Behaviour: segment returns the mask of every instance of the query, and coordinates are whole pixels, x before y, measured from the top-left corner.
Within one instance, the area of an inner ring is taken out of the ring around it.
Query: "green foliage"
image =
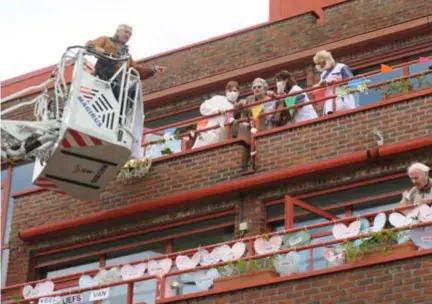
[[[381,251],[383,253],[389,253],[388,248],[390,246],[397,244],[397,233],[393,231],[384,231],[382,232],[373,233],[369,239],[365,239],[359,247],[355,246],[353,242],[349,241],[343,244],[345,250],[346,258],[347,262],[352,262],[357,261],[362,259],[365,254]]]
[[[169,155],[173,153],[171,149],[169,147],[165,147],[162,151],[161,149],[161,154],[164,155]]]
[[[236,262],[228,262],[225,266],[221,266],[217,267],[219,274],[223,277],[228,277],[234,275],[239,275],[252,272],[257,272],[263,270],[270,270],[274,269],[274,261],[276,257],[275,256],[268,258],[245,260],[241,259]]]
[[[430,85],[429,81],[427,79],[425,73],[416,77],[409,78],[405,79],[395,80],[385,85],[373,89],[376,91],[381,93],[387,98],[392,95],[399,94],[405,92],[423,88]],[[410,80],[417,80],[415,86]]]

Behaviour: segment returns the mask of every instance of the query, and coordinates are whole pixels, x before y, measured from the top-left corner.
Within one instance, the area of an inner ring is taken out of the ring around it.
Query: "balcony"
[[[313,100],[301,105],[292,105],[265,113],[261,113],[255,120],[245,121],[257,125],[256,133],[246,135],[248,143],[250,138],[251,152],[248,173],[258,173],[348,154],[369,149],[376,150],[378,140],[384,145],[397,143],[413,138],[427,137],[431,134],[431,118],[428,112],[432,111],[431,104],[428,98],[431,94],[432,78],[431,61],[426,62],[418,60],[393,66],[391,71],[383,73],[379,69],[334,84],[329,88],[309,88],[297,93],[280,96],[281,99],[290,98],[306,93]],[[172,158],[186,151],[193,151],[193,142],[199,137],[206,137],[206,130],[221,130],[225,138],[218,141],[221,145],[230,138],[232,122],[226,122],[224,126],[214,125],[207,127],[204,123],[218,115],[216,114],[165,126],[146,132],[144,147],[148,156],[157,158],[166,150]],[[290,123],[284,126],[268,128],[265,124],[266,116],[290,112],[309,104],[321,112],[323,103],[329,100],[335,101],[337,94],[329,95],[329,91],[335,92],[337,86],[355,99],[356,105],[355,109],[336,112],[330,115],[297,123]],[[162,139],[174,131],[178,132],[176,139],[166,141]],[[261,105],[265,102],[256,102],[244,108],[251,108]],[[413,124],[413,119],[420,122]]]
[[[333,280],[340,288],[324,288],[312,293],[328,299],[330,291],[341,292],[345,299],[361,299],[366,290],[359,287],[369,284],[368,290],[374,286],[373,281],[367,282],[368,277],[351,272],[348,277],[346,271],[365,268],[380,284],[394,280],[385,276],[384,267],[395,267],[400,264],[404,268],[394,268],[391,273],[400,277],[404,271],[412,270],[419,283],[424,282],[426,294],[430,263],[426,257],[432,253],[431,243],[432,207],[425,204],[415,209],[411,207],[397,207],[394,203],[382,204],[400,196],[401,192],[397,191],[334,205],[330,208],[320,208],[294,197],[286,196],[282,202],[285,207],[285,228],[279,231],[229,241],[163,255],[154,252],[149,258],[130,261],[125,264],[111,264],[103,269],[94,268],[64,276],[54,276],[50,279],[9,286],[2,290],[3,303],[34,303],[42,298],[39,303],[55,303],[55,299],[63,297],[67,299],[81,297],[86,301],[101,300],[105,303],[168,303],[184,301],[189,299],[229,293],[233,295],[243,289],[249,289],[248,300],[253,299],[257,287],[267,286],[268,294],[260,294],[263,298],[270,297],[266,303],[287,299],[282,295],[288,292],[293,298],[302,296],[302,290],[321,285],[317,277],[334,275]],[[308,214],[321,217],[312,224],[300,225],[294,223],[294,217]],[[338,208],[356,208],[360,206],[368,206],[363,213],[346,216],[337,212]],[[357,287],[348,280],[350,276],[359,282]],[[403,259],[421,262],[407,265]],[[296,283],[295,289],[289,288],[291,282]],[[350,295],[345,289],[358,291]],[[379,263],[379,268],[366,268]],[[6,300],[13,295],[16,300]]]

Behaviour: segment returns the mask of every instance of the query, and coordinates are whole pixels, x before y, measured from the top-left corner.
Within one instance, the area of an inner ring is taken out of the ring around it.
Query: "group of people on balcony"
[[[208,120],[205,128],[218,127],[209,131],[203,131],[200,137],[196,139],[193,149],[199,147],[217,142],[231,136],[235,138],[249,138],[251,133],[255,133],[257,129],[265,130],[319,118],[317,105],[310,103],[309,94],[304,92],[302,87],[298,85],[292,73],[286,70],[282,70],[275,75],[276,85],[276,91],[270,90],[267,81],[261,78],[257,78],[253,81],[251,89],[252,95],[240,99],[240,85],[235,81],[229,81],[225,89],[225,96],[214,96],[201,104],[200,111],[202,115],[223,114],[214,119]],[[317,72],[321,72],[320,81],[313,87],[323,87],[327,96],[342,96],[325,100],[323,107],[323,115],[331,115],[334,111],[334,105],[337,112],[356,108],[355,100],[352,94],[346,95],[338,94],[341,88],[331,85],[354,76],[347,65],[336,62],[330,52],[322,50],[316,53],[313,59]],[[232,123],[231,134],[226,134],[224,126]],[[252,103],[261,103],[255,106],[247,107]],[[305,105],[292,108],[287,107],[305,104]],[[259,114],[274,112],[266,115]],[[286,98],[287,94],[292,98]],[[234,110],[225,114],[229,110]],[[295,95],[296,91],[300,93]]]
[[[264,130],[318,118],[317,109],[311,104],[305,104],[310,102],[308,93],[301,93],[286,100],[285,95],[303,91],[290,72],[283,70],[275,75],[276,85],[276,91],[269,90],[268,82],[261,78],[256,78],[252,84],[252,95],[240,99],[239,84],[235,81],[228,82],[224,96],[215,96],[202,104],[200,110],[202,115],[210,115],[221,113],[225,114],[208,120],[205,129],[220,125],[221,127],[203,132],[199,137],[195,139],[194,148],[220,141],[228,137],[243,137],[247,138],[258,129]],[[340,89],[336,86],[329,86],[334,83],[353,76],[348,66],[341,63],[336,63],[331,53],[323,50],[316,53],[313,59],[317,71],[321,73],[320,80],[315,87],[326,87],[326,96],[336,95]],[[87,46],[92,47],[101,52],[110,53],[115,57],[130,56],[127,43],[132,35],[132,26],[121,24],[117,29],[113,37],[106,36],[87,42]],[[329,99],[324,102],[323,115],[328,115],[334,112],[334,104],[337,111],[351,109],[355,107],[353,94],[333,99]],[[136,115],[134,133],[135,140],[132,154],[135,158],[142,154],[139,137],[142,133],[143,118],[143,110],[140,105]],[[114,63],[110,63],[105,60],[99,59],[95,67],[95,75],[104,79],[109,79],[119,66]],[[153,76],[157,72],[163,73],[167,71],[167,67],[155,66],[151,68],[137,63],[130,58],[130,66],[136,68],[142,80]],[[260,120],[257,119],[260,114],[270,112],[290,106],[304,104],[304,106],[292,108],[262,116]],[[232,134],[225,134],[224,124],[232,123]],[[249,104],[263,102],[255,107],[247,107]],[[234,109],[234,112],[226,112]]]

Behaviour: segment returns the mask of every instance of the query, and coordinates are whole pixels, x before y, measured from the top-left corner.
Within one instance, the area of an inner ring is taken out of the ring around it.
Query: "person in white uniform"
[[[348,66],[342,63],[336,63],[330,52],[323,50],[316,53],[313,59],[317,71],[321,72],[320,82],[314,86],[329,86],[334,83],[354,76]],[[353,109],[356,107],[354,95],[350,94],[346,96],[336,98],[336,111]],[[324,115],[328,115],[334,113],[333,104],[333,99],[327,99],[324,104]],[[326,91],[326,96],[337,95],[342,91],[340,87],[336,86],[336,88],[328,87]]]
[[[276,80],[277,94],[279,95],[288,94],[292,94],[296,92],[300,92],[303,90],[296,82],[293,76],[289,71],[283,70],[275,75]],[[293,114],[292,121],[295,123],[317,118],[318,116],[312,104],[311,104],[295,109]],[[295,104],[305,103],[310,101],[306,93],[301,93],[295,97]],[[289,114],[285,113],[281,114],[280,121],[290,120],[284,117]],[[284,101],[285,99],[280,101],[281,105],[279,106],[285,107]]]
[[[217,95],[203,102],[200,107],[200,111],[203,116],[216,114],[220,113],[221,115],[209,118],[207,123],[206,128],[219,125],[219,128],[214,129],[200,133],[197,137],[192,149],[215,143],[223,140],[226,138],[225,133],[226,131],[224,123],[231,122],[233,116],[233,112],[227,113],[225,112],[234,108],[234,104],[237,100],[239,95],[238,84],[235,82],[230,82],[227,86],[225,96]]]

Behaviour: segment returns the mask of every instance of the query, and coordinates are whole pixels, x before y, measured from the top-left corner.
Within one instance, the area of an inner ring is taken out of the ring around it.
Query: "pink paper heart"
[[[359,235],[360,231],[361,223],[361,221],[354,221],[347,227],[345,224],[341,223],[334,225],[332,232],[335,239],[342,239]]]
[[[193,258],[189,258],[188,256],[181,255],[177,256],[176,261],[176,265],[179,270],[183,270],[192,269],[196,267],[201,259],[200,252],[196,252],[192,257]]]
[[[413,221],[412,217],[409,215],[413,212],[409,212],[411,213],[407,215],[405,215],[398,213],[391,213],[389,217],[389,221],[392,226],[395,227],[401,227],[405,226],[410,225]],[[414,209],[417,210],[417,209],[418,208]]]
[[[141,264],[133,265],[128,265],[128,264],[121,267],[120,271],[122,279],[124,280],[135,279],[141,277],[144,273],[147,266],[145,263],[139,263]]]
[[[240,258],[244,254],[246,247],[246,245],[242,242],[237,242],[231,247],[228,245],[224,245],[220,247],[219,246],[218,252],[220,259],[225,262],[234,260]]]
[[[172,265],[172,261],[169,257],[158,261],[152,260],[148,262],[148,271],[149,275],[155,275],[161,277],[168,273],[171,269]]]
[[[432,207],[430,207],[426,204],[423,204],[418,207],[419,211],[419,219],[421,222],[425,222],[432,221]]]
[[[268,241],[263,238],[259,238],[255,239],[254,243],[254,247],[255,251],[259,254],[265,254],[275,252],[279,250],[282,243],[282,239],[280,235],[276,235],[271,237]]]
[[[201,255],[200,265],[205,266],[212,265],[218,263],[220,260],[219,252],[219,248],[217,247],[213,249],[211,253],[208,250],[204,249],[203,249],[200,251]]]
[[[46,282],[41,282],[36,284],[34,288],[30,285],[26,285],[23,289],[23,297],[26,299],[30,298],[46,296],[54,293],[55,285],[52,281],[44,281]]]

